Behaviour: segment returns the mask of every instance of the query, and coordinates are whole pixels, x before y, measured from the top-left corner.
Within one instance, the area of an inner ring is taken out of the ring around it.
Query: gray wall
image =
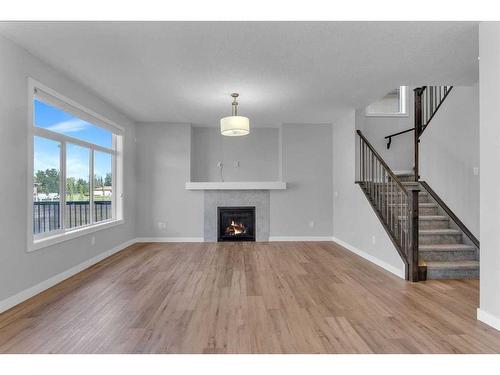
[[[249,135],[241,137],[226,137],[221,135],[218,127],[192,127],[192,136],[191,181],[220,181],[220,172],[216,165],[221,160],[224,164],[223,173],[225,181],[277,181],[279,177],[279,128],[252,128]],[[235,166],[235,161],[239,161],[239,167]]]
[[[481,169],[480,180],[480,219],[481,225],[480,230],[481,238],[480,261],[480,309],[485,313],[496,320],[496,327],[500,330],[500,300],[499,296],[500,286],[500,232],[499,228],[500,212],[499,186],[500,154],[500,128],[499,124],[500,114],[500,24],[495,22],[480,23],[479,32],[480,66],[480,165]]]
[[[332,130],[331,125],[313,125],[295,124],[282,126],[282,158],[283,178],[288,184],[287,190],[279,191],[271,191],[271,236],[332,236],[332,229],[332,166]]]
[[[405,117],[366,117],[364,109],[358,109],[355,114],[356,128],[361,130],[365,136],[391,168],[396,171],[408,171],[413,169],[413,132],[403,134],[393,138],[390,149],[386,147],[387,141],[384,137],[413,127],[413,87],[408,88],[409,96],[409,116]]]
[[[480,213],[479,200],[479,175],[474,175],[474,168],[479,168],[479,86],[477,84],[471,87],[454,87],[420,138],[420,171],[421,179],[427,181],[446,203],[471,231],[479,239],[479,217]]]
[[[173,124],[165,123],[157,124],[147,123],[145,124],[137,124],[137,192],[136,196],[137,206],[137,233],[139,237],[203,237],[203,191],[185,191],[185,184],[190,178],[191,128],[189,124]],[[159,227],[158,223],[166,224],[165,228]]]
[[[191,149],[191,135],[196,133],[197,129],[191,132],[191,126],[184,124],[146,124],[137,124],[137,235],[141,237],[203,237],[203,191],[185,191],[185,182],[189,181],[190,169],[190,156],[196,152]],[[277,155],[278,160],[283,159],[284,180],[288,182],[288,190],[271,191],[270,202],[270,236],[332,236],[332,230],[332,142],[330,125],[285,125],[281,132],[283,137],[281,141],[283,155]],[[157,227],[159,222],[167,224],[165,229]],[[269,129],[274,138],[274,129]],[[278,143],[274,146],[279,150]],[[310,226],[312,220],[314,225]]]
[[[6,39],[0,37],[0,159],[1,193],[3,204],[0,214],[0,300],[12,296],[51,277],[117,246],[135,237],[134,210],[135,183],[134,168],[135,159],[134,124],[93,93],[58,72]],[[124,142],[124,214],[125,224],[68,241],[32,252],[27,252],[27,238],[28,218],[26,214],[28,202],[26,198],[28,193],[27,179],[28,151],[28,103],[27,80],[28,76],[33,78],[126,128]],[[91,246],[91,236],[95,236],[96,244]]]
[[[354,183],[356,162],[355,157],[355,111],[333,124],[333,221],[334,237],[365,253],[364,256],[400,275],[404,275],[404,265],[391,241],[360,188]]]

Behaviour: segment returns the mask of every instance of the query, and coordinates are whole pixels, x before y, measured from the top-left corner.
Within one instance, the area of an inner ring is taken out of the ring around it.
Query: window
[[[32,85],[32,118],[30,128],[33,139],[32,147],[33,167],[30,171],[30,196],[32,191],[32,203],[30,207],[31,218],[29,232],[31,249],[47,246],[51,244],[111,225],[115,225],[121,221],[120,167],[121,161],[122,129],[79,105],[40,85],[30,81]]]
[[[370,116],[391,117],[404,117],[408,116],[407,107],[408,96],[407,95],[407,86],[400,86],[387,94],[381,99],[371,104],[367,107],[365,112],[366,116]]]

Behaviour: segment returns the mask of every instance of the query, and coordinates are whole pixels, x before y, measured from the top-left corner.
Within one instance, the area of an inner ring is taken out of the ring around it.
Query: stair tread
[[[419,220],[448,220],[450,219],[446,216],[442,215],[419,215]],[[406,219],[406,216],[399,216],[399,219]]]
[[[461,231],[456,229],[440,228],[442,229],[420,229],[419,232],[421,234],[461,234]]]
[[[419,202],[419,206],[424,207],[437,207],[437,204],[433,202]],[[402,205],[402,203],[389,203],[389,206],[400,205]],[[405,205],[404,202],[403,205]]]
[[[385,193],[385,191],[383,194],[395,195],[400,194],[397,190],[396,192],[389,192]],[[419,191],[419,195],[426,195],[429,194],[425,191]]]
[[[419,251],[450,251],[471,250],[475,250],[475,247],[471,245],[461,244],[434,244],[420,245],[419,243]]]
[[[429,268],[436,269],[479,269],[479,261],[475,260],[461,260],[459,261],[433,261],[423,262],[419,265],[426,265],[429,270]]]

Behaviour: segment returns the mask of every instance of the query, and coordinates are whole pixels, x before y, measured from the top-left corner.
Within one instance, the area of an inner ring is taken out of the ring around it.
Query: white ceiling
[[[464,22],[184,22],[35,22],[19,23],[0,23],[0,32],[29,51],[88,87],[137,121],[185,122],[200,125],[217,125],[219,118],[231,112],[230,92],[240,92],[240,113],[251,118],[252,125],[273,126],[283,123],[329,123],[347,108],[361,108],[395,87],[401,85],[444,84],[469,85],[478,80],[478,23]]]

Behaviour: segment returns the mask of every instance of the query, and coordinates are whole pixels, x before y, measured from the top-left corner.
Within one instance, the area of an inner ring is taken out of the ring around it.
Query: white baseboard
[[[500,331],[500,318],[493,315],[479,308],[477,310],[477,320],[478,320],[494,328],[499,331]]]
[[[353,246],[335,237],[332,237],[332,241],[363,258],[379,266],[401,278],[405,280],[405,271],[391,265]]]
[[[322,241],[320,242],[326,241],[331,242],[333,237],[329,236],[270,236],[269,239],[270,242],[289,241],[294,241],[300,242],[302,241],[307,242]]]
[[[110,256],[137,242],[136,239],[132,239],[100,254],[77,265],[52,277],[1,301],[0,302],[0,313],[1,313],[15,306],[40,293],[76,274],[84,270]]]
[[[140,243],[151,242],[199,242],[204,242],[204,238],[202,237],[139,237],[135,239],[135,241]]]

